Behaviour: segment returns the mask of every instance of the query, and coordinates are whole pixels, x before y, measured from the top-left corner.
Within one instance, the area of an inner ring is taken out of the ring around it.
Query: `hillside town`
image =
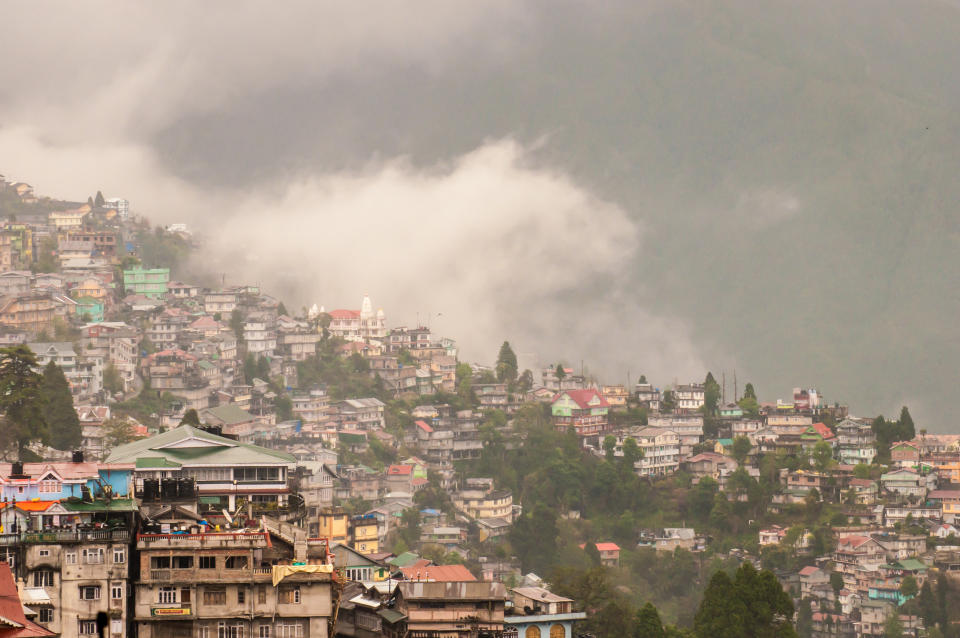
[[[200,242],[186,226],[153,227],[123,199],[92,196],[84,203],[38,197],[29,184],[0,178],[0,376],[5,392],[0,474],[0,636],[182,638],[466,637],[531,638],[631,635],[651,613],[670,625],[659,635],[700,636],[714,581],[710,574],[773,573],[786,597],[786,620],[800,636],[854,638],[960,635],[955,601],[960,589],[960,434],[937,434],[915,424],[906,406],[893,418],[854,414],[844,401],[810,385],[768,398],[730,372],[682,383],[663,380],[600,380],[563,360],[523,371],[509,342],[480,363],[461,359],[456,339],[421,325],[399,325],[362,290],[342,306],[290,308],[256,284],[192,280],[184,263]]]

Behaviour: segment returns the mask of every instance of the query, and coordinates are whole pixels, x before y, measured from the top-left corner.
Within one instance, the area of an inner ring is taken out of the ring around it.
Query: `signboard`
[[[152,616],[184,616],[191,615],[191,608],[152,608]]]

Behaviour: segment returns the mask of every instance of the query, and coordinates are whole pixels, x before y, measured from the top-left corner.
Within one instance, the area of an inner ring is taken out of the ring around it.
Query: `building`
[[[265,518],[265,527],[206,533],[203,526],[191,525],[185,533],[160,533],[145,531],[137,535],[140,578],[136,585],[134,615],[138,638],[328,638],[333,614],[333,566],[323,545],[321,553],[313,552],[305,535],[281,529]]]
[[[646,426],[647,427],[631,428],[630,437],[634,438],[643,453],[643,457],[637,462],[635,467],[641,476],[658,477],[675,473],[679,467],[680,451],[680,438],[677,433],[669,429]]]
[[[392,623],[387,617],[384,635],[456,638],[473,638],[479,636],[502,638],[504,630],[504,614],[506,598],[506,588],[501,583],[475,582],[439,582],[401,581],[394,591],[395,604],[392,610],[399,614]]]
[[[76,356],[72,342],[34,342],[27,345],[36,356],[38,367],[41,369],[51,362],[61,368],[71,388],[71,392],[75,398],[86,398],[97,394],[103,389],[103,359],[98,356]]]
[[[49,618],[53,610],[47,605],[49,598],[42,588],[25,588],[23,598],[20,594],[9,564],[0,563],[0,638],[43,638],[54,636],[54,632],[34,622],[26,617],[27,603],[34,605],[37,599],[44,604],[36,609],[29,607],[30,611],[38,617]]]
[[[675,410],[681,413],[686,413],[695,412],[704,405],[705,399],[705,387],[703,384],[691,383],[692,384],[679,385],[674,388],[673,393],[675,404]]]
[[[619,566],[619,561],[621,548],[615,543],[609,542],[594,543],[600,555],[601,564],[605,566],[615,567]],[[581,544],[579,549],[585,549],[586,544]]]
[[[573,627],[575,622],[586,618],[586,612],[574,612],[572,599],[559,596],[541,587],[518,587],[510,591],[510,607],[504,619],[505,628],[504,637],[527,638],[574,638]]]
[[[477,479],[467,479],[467,486],[453,495],[453,502],[456,509],[473,519],[503,519],[509,523],[513,521],[513,500],[512,493],[508,490],[493,490],[492,482],[482,483]]]
[[[15,296],[8,296],[0,299],[0,326],[22,331],[34,335],[51,328],[57,311],[57,304],[49,294],[41,293],[27,293]]]
[[[611,408],[626,408],[629,396],[627,389],[622,385],[606,385],[601,387],[601,394]]]
[[[654,388],[650,383],[636,383],[634,390],[634,394],[637,401],[641,406],[645,407],[649,410],[654,412],[659,411],[661,395],[659,388]]]
[[[384,312],[380,308],[375,314],[369,296],[364,296],[360,310],[332,310],[329,314],[331,321],[328,329],[331,334],[349,341],[384,340],[387,336],[387,332]]]
[[[871,464],[876,454],[875,444],[876,438],[872,428],[869,423],[861,422],[848,417],[836,426],[837,455],[841,463],[853,465],[860,464]]]
[[[577,435],[585,443],[598,443],[599,435],[607,429],[609,406],[604,398],[594,389],[585,389],[581,390],[564,390],[555,395],[551,403],[551,409],[555,427],[562,432],[572,427]]]
[[[379,430],[385,428],[385,403],[373,397],[368,398],[350,399],[336,402],[333,406],[340,423],[355,423],[360,429],[369,430]]]
[[[145,506],[160,506],[165,499],[162,491],[170,479],[185,479],[191,483],[190,495],[195,502],[199,498],[201,512],[221,513],[225,509],[235,513],[243,504],[253,516],[259,513],[301,521],[305,513],[301,498],[291,490],[288,483],[296,464],[294,456],[282,452],[236,441],[190,425],[183,425],[169,431],[115,448],[108,457],[107,463],[136,463],[134,477],[136,494]]]
[[[170,268],[162,268],[146,269],[138,265],[131,269],[123,271],[123,281],[125,293],[142,295],[151,299],[163,299],[168,291],[167,285],[170,280]]]

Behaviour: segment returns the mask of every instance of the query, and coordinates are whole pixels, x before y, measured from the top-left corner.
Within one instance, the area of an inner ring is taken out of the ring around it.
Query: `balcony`
[[[129,542],[131,532],[127,529],[99,529],[97,530],[55,530],[39,532],[24,532],[19,535],[19,541],[25,543],[71,543],[94,542]],[[16,534],[4,534],[0,544],[14,544],[6,542],[9,537],[18,538]]]
[[[219,567],[215,569],[190,568],[186,569],[150,569],[148,573],[143,573],[143,582],[160,584],[199,583],[265,582],[270,582],[272,577],[272,569],[268,567],[247,567],[236,569],[228,569]]]
[[[237,532],[233,533],[168,534],[137,534],[137,547],[142,550],[169,549],[211,549],[215,548],[226,549],[257,548],[267,546],[267,534],[263,532]]]

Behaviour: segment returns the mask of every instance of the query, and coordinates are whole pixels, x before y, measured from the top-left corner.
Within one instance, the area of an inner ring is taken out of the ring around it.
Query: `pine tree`
[[[905,441],[914,439],[916,435],[915,426],[912,418],[908,410],[907,406],[903,406],[901,410],[900,416],[897,427],[897,432],[899,439]]]
[[[706,416],[713,416],[717,413],[721,396],[721,390],[719,385],[714,378],[711,372],[708,372],[704,382],[704,400],[703,411]]]
[[[94,199],[94,205],[97,207],[101,207],[104,205],[105,201],[101,191],[98,190]]]
[[[512,382],[517,379],[518,371],[518,363],[517,358],[508,341],[504,341],[499,351],[497,360],[496,369],[497,379],[502,383]]]
[[[748,612],[744,601],[733,595],[733,583],[727,574],[722,571],[717,571],[712,576],[704,593],[703,598],[694,620],[694,635],[698,638],[740,638],[745,635],[744,630],[746,626]]]
[[[191,408],[185,411],[184,415],[179,424],[180,425],[200,426],[200,421],[198,413],[196,409]]]
[[[0,411],[3,415],[3,425],[0,429],[0,442],[5,446],[16,443],[21,460],[29,443],[46,435],[46,425],[41,407],[40,387],[42,378],[34,369],[37,361],[32,351],[24,345],[0,349]]]
[[[753,384],[748,382],[744,389],[744,393],[743,398],[751,398],[757,401],[757,396]]]
[[[634,638],[665,638],[665,633],[663,625],[656,607],[652,603],[648,602],[637,612]]]
[[[51,360],[44,369],[42,380],[40,386],[41,408],[47,428],[48,444],[59,450],[68,450],[78,448],[81,442],[82,434],[79,418],[73,405],[73,399],[69,384],[61,368]]]

